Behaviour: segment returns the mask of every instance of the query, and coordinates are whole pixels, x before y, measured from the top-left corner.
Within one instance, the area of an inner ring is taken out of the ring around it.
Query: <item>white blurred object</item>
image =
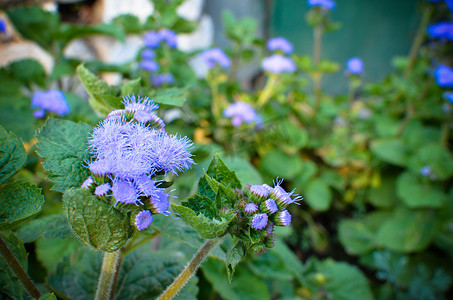
[[[103,5],[102,22],[109,23],[116,17],[123,14],[129,14],[137,16],[142,23],[154,12],[154,8],[150,0],[130,0],[126,1],[122,0],[104,0]]]
[[[188,20],[193,21],[197,21],[200,17],[202,10],[204,2],[203,0],[186,0],[178,7],[177,11],[178,15]]]
[[[189,34],[182,34],[178,35],[178,47],[181,51],[190,52],[196,50],[208,48],[212,45],[213,41],[214,29],[214,23],[212,19],[209,15],[203,15],[200,20],[197,30]]]
[[[54,61],[51,55],[45,51],[39,46],[35,42],[20,40],[22,41],[1,44],[0,49],[0,66],[6,66],[15,61],[23,59],[34,59],[38,61],[43,67],[46,73],[50,74],[52,71],[54,65]]]
[[[195,73],[198,78],[204,78],[208,72],[209,71],[207,63],[201,59],[199,55],[197,55],[190,59],[188,63],[189,63],[190,67],[194,70]]]

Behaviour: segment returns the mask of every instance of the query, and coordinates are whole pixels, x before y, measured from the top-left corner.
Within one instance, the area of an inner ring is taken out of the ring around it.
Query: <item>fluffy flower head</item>
[[[247,203],[244,208],[244,211],[249,214],[253,214],[257,212],[258,208],[258,206],[254,203]]]
[[[174,82],[174,78],[172,74],[170,73],[162,73],[164,74],[159,74],[151,76],[151,82],[154,87],[159,87],[165,84],[169,85],[173,83]]]
[[[104,184],[97,186],[95,190],[95,195],[101,197],[101,196],[105,196],[111,189],[111,187],[109,183],[104,183]]]
[[[268,215],[264,213],[260,213],[262,214],[256,214],[253,216],[252,223],[252,228],[256,229],[257,230],[263,229],[268,223]]]
[[[269,39],[267,43],[267,48],[269,51],[273,51],[280,50],[285,53],[288,54],[289,54],[293,51],[293,47],[291,43],[289,41],[282,37],[274,37],[276,38]]]
[[[289,226],[291,223],[291,217],[290,213],[286,210],[285,210],[278,213],[275,219],[275,223],[278,225],[283,226]]]
[[[150,211],[141,211],[136,215],[134,223],[138,230],[143,230],[149,227],[153,220],[152,215]]]
[[[205,62],[207,63],[209,69],[215,68],[218,65],[222,67],[223,68],[229,68],[231,64],[229,57],[220,49],[218,48],[213,48],[215,49],[210,49],[206,50],[200,54],[200,58]]]
[[[436,38],[443,39],[453,40],[453,23],[449,22],[440,22],[442,23],[435,24],[428,27],[427,30],[428,35],[432,38]]]
[[[263,60],[262,65],[263,70],[276,74],[279,74],[283,72],[293,72],[297,69],[294,63],[290,58],[279,55],[273,55],[269,57],[268,57]]]
[[[60,116],[66,115],[71,111],[65,97],[65,96],[61,91],[57,90],[50,90],[45,92],[37,92],[33,95],[31,105],[33,107],[37,107],[41,109],[35,117],[43,116],[45,111],[52,112]]]
[[[443,65],[441,65],[434,71],[434,75],[439,86],[444,87],[453,87],[453,69]]]
[[[140,196],[135,186],[132,182],[128,181],[126,181],[119,179],[121,180],[114,180],[112,188],[113,196],[115,198],[116,202],[119,202],[125,204],[136,204],[139,200],[139,196]]]
[[[170,48],[175,48],[177,45],[177,37],[174,31],[173,31],[169,29],[164,29],[159,32],[160,38],[161,41],[165,41]]]
[[[159,64],[158,66],[157,62],[150,60],[142,60],[140,63],[140,68],[141,68],[149,72],[157,72],[159,69]]]
[[[257,114],[253,108],[248,104],[243,102],[235,102],[225,109],[223,113],[225,117],[232,118],[232,124],[236,127],[240,125],[244,122],[248,124],[253,122],[257,122],[257,124],[260,120],[259,116]]]

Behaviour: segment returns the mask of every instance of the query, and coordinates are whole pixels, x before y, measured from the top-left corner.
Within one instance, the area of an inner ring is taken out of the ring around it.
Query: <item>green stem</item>
[[[33,298],[37,298],[37,299],[41,297],[41,293],[24,270],[13,254],[8,247],[0,235],[0,252],[3,256],[8,264],[20,280],[24,286]]]
[[[158,300],[169,300],[173,298],[184,286],[187,282],[196,272],[200,266],[203,261],[208,257],[210,251],[219,244],[223,240],[223,236],[214,239],[210,239],[206,241],[194,256],[185,268],[179,275],[171,285],[159,296]]]
[[[260,107],[264,106],[268,101],[272,95],[278,80],[278,76],[279,75],[271,73],[264,88],[261,92],[259,97],[257,101],[257,105]]]
[[[110,295],[116,272],[117,272],[117,266],[120,256],[120,250],[113,252],[105,252],[104,254],[102,266],[97,288],[95,299],[98,300],[106,300],[110,299]]]
[[[322,38],[323,33],[323,29],[322,25],[317,25],[314,29],[314,39],[313,58],[313,62],[315,70],[315,72],[313,75],[314,86],[315,104],[315,109],[317,112],[319,105],[319,103],[321,95],[321,80],[322,76],[321,72],[317,69],[319,66],[321,58]]]
[[[218,121],[222,113],[222,106],[223,102],[219,93],[217,76],[214,72],[218,71],[214,69],[209,71],[208,78],[207,77],[208,84],[211,90],[212,95],[211,110],[212,115],[216,118],[214,119]]]
[[[129,245],[123,249],[121,253],[122,257],[123,257],[130,252],[134,250],[145,243],[159,235],[161,234],[158,232],[156,232],[152,234],[145,237],[137,243]]]

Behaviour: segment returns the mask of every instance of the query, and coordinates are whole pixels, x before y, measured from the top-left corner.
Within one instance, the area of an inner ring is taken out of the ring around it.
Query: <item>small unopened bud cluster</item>
[[[94,158],[87,165],[91,174],[80,187],[91,190],[100,200],[111,201],[112,205],[121,207],[131,212],[133,222],[138,230],[146,229],[153,222],[152,214],[169,214],[169,200],[170,194],[160,187],[161,182],[155,177],[169,173],[176,175],[180,172],[189,169],[194,162],[189,151],[192,144],[186,137],[180,138],[175,135],[170,135],[164,130],[165,123],[152,112],[159,107],[147,98],[130,96],[124,98],[125,108],[113,111],[95,128],[88,142]]]
[[[246,185],[243,192],[237,193],[240,198],[237,202],[237,222],[231,226],[231,234],[241,237],[250,236],[250,251],[259,254],[264,253],[267,248],[273,248],[275,241],[274,226],[289,226],[291,223],[291,216],[287,209],[288,205],[296,202],[302,200],[302,197],[295,195],[294,190],[288,193],[281,186],[282,180],[275,182],[274,188],[266,184],[260,185]]]

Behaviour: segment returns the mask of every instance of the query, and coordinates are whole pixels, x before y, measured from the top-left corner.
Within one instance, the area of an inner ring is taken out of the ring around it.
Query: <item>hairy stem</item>
[[[98,300],[106,300],[110,299],[110,295],[116,272],[117,272],[117,266],[120,256],[120,250],[113,252],[105,252],[104,255],[99,279],[95,299]]]
[[[184,286],[188,281],[196,272],[200,266],[203,261],[208,257],[210,251],[215,247],[223,240],[223,236],[214,239],[210,239],[205,242],[197,252],[185,268],[168,288],[159,296],[158,300],[168,300],[173,298]]]
[[[13,254],[8,247],[0,235],[0,252],[3,256],[11,268],[15,273],[29,293],[30,293],[32,297],[37,299],[41,297],[41,293],[24,270]]]

